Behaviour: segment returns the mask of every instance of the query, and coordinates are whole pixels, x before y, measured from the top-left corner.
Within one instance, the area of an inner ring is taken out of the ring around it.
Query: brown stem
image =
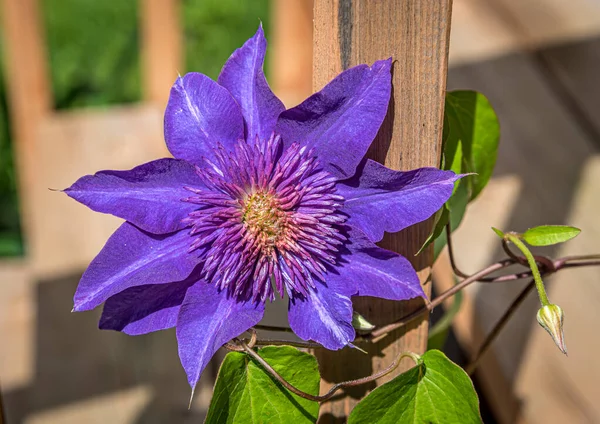
[[[228,342],[223,345],[226,349],[232,351],[243,352],[244,348],[239,344],[241,339],[235,338],[233,340]],[[251,349],[253,347],[258,343],[257,337],[257,332],[252,328],[246,330],[251,333],[251,338],[248,343]],[[236,342],[237,343],[232,343],[232,341]]]
[[[486,277],[479,280],[477,282],[488,283],[497,283],[518,280],[526,278],[533,276],[531,270],[517,273],[503,275],[495,277]],[[543,271],[541,275],[546,275]]]
[[[555,271],[555,263],[550,259],[544,256],[540,256],[534,255],[534,259],[542,268],[541,273],[550,273]],[[503,249],[508,256],[513,259],[518,263],[524,266],[529,267],[528,263],[525,257],[517,255],[510,249],[508,240],[502,239],[502,245]]]
[[[582,255],[580,256],[567,256],[558,259],[554,261],[554,264],[557,269],[564,267],[565,264],[577,263],[585,264],[581,266],[596,265],[600,263],[600,255]]]
[[[535,287],[535,283],[532,279],[523,290],[519,294],[495,325],[482,344],[473,359],[465,369],[468,374],[472,375],[484,354],[486,353],[493,342],[512,316],[528,295]]]
[[[509,246],[509,241],[506,239],[502,239],[502,247],[506,254],[511,258],[517,262],[524,266],[528,266],[527,260],[524,257],[517,255],[513,252],[512,251]]]
[[[565,268],[569,268],[587,266],[595,266],[600,265],[600,255],[593,255],[571,256],[560,258],[554,261],[546,257],[533,255],[535,259],[542,267],[541,271],[542,277]],[[509,274],[496,277],[486,277],[479,280],[477,282],[490,283],[496,283],[517,280],[533,276],[530,270],[517,273]]]
[[[457,292],[463,289],[469,285],[490,274],[508,266],[513,264],[514,260],[504,260],[499,262],[495,263],[465,279],[450,288],[427,304],[405,317],[395,322],[373,330],[370,335],[373,339],[377,339],[384,335],[405,325],[417,317],[426,312],[431,310],[436,306],[440,305],[445,299],[452,296]]]
[[[315,396],[300,390],[288,382],[274,369],[255,351],[247,345],[244,341],[240,341],[241,345],[250,356],[262,365],[264,369],[268,372],[287,389],[293,393],[299,396],[312,401],[321,402],[325,401],[331,398],[337,391],[346,387],[351,387],[367,383],[373,381],[386,375],[393,371],[404,357],[411,357],[418,365],[419,361],[419,357],[413,353],[409,352],[405,352],[401,354],[385,369],[379,372],[369,376],[354,380],[345,381],[334,385],[326,394]]]
[[[600,265],[600,260],[595,260],[597,261],[584,261],[572,263],[566,263],[559,269],[576,267],[591,266],[596,266]]]
[[[256,345],[259,346],[273,345],[282,346],[286,346],[284,345],[291,346],[301,348],[311,349],[323,347],[316,343],[307,342],[301,341],[295,341],[279,339],[261,339],[256,341]]]
[[[375,374],[359,379],[342,382],[335,385],[324,395],[316,396],[303,392],[292,385],[282,377],[261,357],[251,348],[255,345],[272,344],[285,344],[300,347],[312,348],[321,346],[315,343],[280,340],[256,340],[256,329],[271,331],[291,331],[288,327],[265,326],[258,325],[250,329],[251,337],[249,344],[242,340],[234,339],[238,346],[231,343],[225,345],[229,350],[244,351],[255,359],[275,378],[287,389],[299,396],[313,401],[322,402],[331,398],[338,390],[371,382],[388,374],[396,368],[403,357],[410,357],[418,364],[418,356],[413,353],[405,352],[398,356],[390,366]],[[381,338],[390,332],[405,325],[420,315],[430,310],[469,285],[476,281],[493,282],[502,282],[516,280],[527,276],[531,276],[531,272],[523,272],[493,277],[486,277],[492,273],[516,263],[520,263],[520,259],[510,258],[496,263],[466,278],[437,297],[432,301],[413,313],[391,324],[376,329],[360,339],[374,341]],[[494,340],[520,305],[535,286],[532,280],[521,292],[509,307],[483,342],[474,359],[466,368],[469,374],[473,373],[482,357],[487,351]],[[600,265],[600,255],[565,256],[554,261],[544,257],[536,257],[536,261],[542,265],[544,274],[550,274],[558,271],[563,268]]]
[[[462,278],[468,278],[469,276],[458,269],[455,260],[453,249],[451,233],[451,227],[449,221],[445,227],[447,243],[448,253],[449,258],[451,266],[455,274],[456,275]]]
[[[466,278],[454,286],[439,295],[429,303],[410,314],[392,323],[382,327],[374,329],[371,333],[359,338],[362,340],[367,340],[376,341],[386,334],[407,324],[422,314],[431,310],[435,307],[440,305],[445,300],[474,282],[497,283],[512,281],[529,277],[531,276],[531,271],[526,271],[494,277],[488,277],[486,276],[497,271],[525,260],[524,258],[514,256],[509,259],[505,259],[495,263],[480,271]],[[570,256],[558,259],[554,261],[546,257],[540,256],[535,256],[535,258],[542,266],[542,275],[547,275],[564,268],[600,265],[600,255],[585,255],[581,256]],[[290,328],[284,327],[261,325],[257,325],[253,327],[259,330],[292,332]]]
[[[255,325],[254,328],[258,330],[270,331],[275,332],[288,332],[292,333],[293,332],[291,328],[287,327],[278,326],[266,325]]]
[[[590,260],[600,260],[600,254],[591,254],[587,255],[578,255],[566,256],[562,258],[561,259],[565,261],[569,261]]]
[[[453,286],[419,309],[395,322],[373,330],[369,335],[363,336],[363,340],[368,339],[375,341],[379,340],[382,336],[407,324],[417,317],[439,305],[445,300],[471,284],[477,281],[492,283],[510,281],[525,278],[531,276],[531,271],[505,275],[491,278],[485,276],[521,261],[513,258],[509,258],[495,263],[465,279]],[[571,267],[600,265],[600,260],[591,260],[579,262],[581,258],[596,258],[596,255],[574,256],[559,259],[555,261],[542,256],[535,256],[535,258],[542,266],[542,275],[546,275],[551,274],[561,269]]]

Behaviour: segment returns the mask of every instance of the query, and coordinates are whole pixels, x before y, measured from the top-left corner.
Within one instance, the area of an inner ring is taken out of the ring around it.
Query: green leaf
[[[457,229],[462,221],[469,201],[470,192],[469,191],[468,183],[462,180],[457,183],[458,184],[453,195],[447,203],[446,206],[449,210],[449,219],[451,230],[453,231]],[[434,250],[434,259],[437,259],[443,248],[447,243],[446,234],[444,230],[435,241]]]
[[[316,423],[319,407],[317,402],[310,401],[293,394],[286,389],[247,354],[239,352],[229,352],[223,361],[215,385],[214,392],[205,423],[210,424],[235,423],[288,423]],[[304,392],[318,395],[320,379],[316,357],[288,346],[269,346],[258,350],[258,354],[263,358],[288,382]]]
[[[502,239],[504,239],[505,235],[502,231],[494,227],[492,227],[492,230]]]
[[[445,228],[445,227],[449,220],[450,216],[450,211],[445,203],[442,208],[436,214],[436,223],[433,230],[415,256],[419,255],[423,250],[437,239],[441,235]]]
[[[547,246],[565,242],[577,236],[581,231],[580,229],[570,226],[548,225],[544,226],[540,226],[528,229],[522,236],[523,240],[531,246]]]
[[[492,174],[497,156],[499,137],[499,124],[496,114],[486,98],[481,94],[474,91],[453,91],[446,94],[443,136],[443,151],[441,169],[451,170],[458,174],[474,174],[465,177],[457,183],[453,195],[446,204],[450,214],[449,219],[452,231],[458,228],[469,202],[477,197],[481,191],[487,184]],[[445,224],[442,220],[438,219],[432,233],[421,248],[419,253],[435,239],[434,258],[436,258],[446,244],[446,233],[442,231]]]
[[[473,173],[478,174],[468,179],[470,186],[470,200],[475,199],[488,182],[492,174],[496,162],[500,132],[498,119],[488,100],[480,93],[465,90],[448,92],[446,96],[445,109],[445,136],[444,157],[445,169],[450,169],[457,173]]]
[[[349,416],[348,424],[399,424],[410,423],[459,424],[482,423],[479,411],[478,399],[472,383],[467,374],[459,367],[448,359],[441,351],[432,350],[425,353],[421,358],[421,363],[415,367],[376,389],[358,404]]]

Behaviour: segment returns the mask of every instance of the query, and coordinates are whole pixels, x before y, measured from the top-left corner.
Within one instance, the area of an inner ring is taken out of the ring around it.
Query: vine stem
[[[251,337],[248,343],[244,340],[233,339],[238,344],[229,343],[224,346],[230,350],[246,352],[258,362],[277,380],[287,389],[301,397],[314,401],[321,402],[328,400],[339,390],[348,387],[364,384],[385,376],[395,369],[403,358],[410,357],[418,364],[420,356],[407,351],[399,355],[389,367],[375,374],[359,379],[342,382],[335,385],[324,395],[316,396],[304,392],[291,385],[252,349],[254,345],[277,344],[283,344],[307,348],[321,347],[316,343],[281,340],[257,340],[255,328],[268,331],[291,332],[290,327],[268,326],[257,325],[250,329]],[[511,281],[533,275],[532,271],[503,275],[496,277],[487,277],[488,275],[507,267],[521,262],[521,258],[512,257],[495,263],[464,279],[415,312],[391,324],[375,329],[368,335],[356,340],[365,340],[374,342],[383,337],[388,333],[405,325],[425,312],[429,311],[473,282],[480,281],[490,283]],[[474,358],[467,368],[468,373],[474,372],[480,360],[510,318],[522,303],[527,295],[535,286],[535,279],[523,289],[500,319],[482,344]],[[600,255],[568,256],[553,261],[549,258],[532,255],[533,261],[540,262],[543,266],[543,274],[551,274],[565,268],[587,266],[600,266]]]
[[[594,254],[593,255],[567,256],[559,259],[555,261],[555,265],[558,269],[558,267],[563,267],[567,266],[567,262],[571,266],[581,266],[596,265],[600,264],[600,254]]]
[[[311,349],[322,347],[319,344],[310,342],[298,341],[287,340],[281,339],[261,339],[256,341],[256,345],[259,346],[275,345],[278,346],[291,346],[300,348]]]
[[[518,263],[524,266],[528,265],[527,259],[523,257],[521,257],[512,252],[512,251],[509,246],[507,239],[503,238],[502,241],[502,247],[504,251],[509,257],[513,259]]]
[[[507,233],[505,236],[507,240],[513,243],[524,255],[527,261],[532,272],[533,277],[538,293],[542,306],[546,306],[550,305],[550,304],[541,276],[540,272],[538,268],[537,263],[532,253],[527,247],[520,239],[517,234],[511,233]]]
[[[381,371],[372,375],[358,379],[346,381],[336,384],[324,395],[312,395],[297,388],[285,380],[278,372],[244,341],[239,341],[241,347],[245,350],[247,354],[260,363],[262,367],[286,388],[293,393],[301,397],[312,401],[323,402],[331,398],[338,390],[367,383],[373,381],[386,375],[393,371],[400,363],[402,359],[408,357],[414,360],[417,366],[420,362],[420,356],[411,352],[402,352],[388,367]]]
[[[454,273],[458,276],[462,278],[467,278],[470,276],[464,273],[457,267],[454,255],[454,251],[452,243],[451,230],[451,226],[449,221],[445,226],[446,236],[446,241],[449,260]]]
[[[510,266],[522,263],[517,256],[517,259],[511,258],[504,259],[489,266],[464,279],[460,282],[439,295],[429,303],[420,308],[414,312],[388,325],[374,329],[371,333],[362,336],[359,340],[365,340],[376,341],[382,338],[386,334],[407,324],[422,314],[430,311],[458,292],[474,282],[495,283],[501,283],[518,280],[532,276],[532,270],[526,271],[492,277],[488,277],[488,275]],[[547,275],[558,271],[565,268],[588,266],[596,266],[600,265],[600,255],[585,255],[583,256],[571,256],[560,258],[554,261],[548,258],[539,256],[534,256],[535,260],[545,265],[541,274]],[[293,332],[289,327],[265,325],[255,325],[254,328],[260,330],[278,332]]]
[[[308,349],[312,349],[322,347],[319,344],[310,342],[290,340],[280,339],[258,339],[256,329],[253,327],[247,330],[252,335],[248,343],[249,347],[274,345],[279,346],[290,346]],[[240,341],[238,338],[234,338],[233,340],[224,344],[223,346],[226,350],[241,352],[245,350],[240,346]]]
[[[277,326],[267,325],[255,325],[254,328],[258,330],[270,331],[275,332],[288,332],[292,333],[293,331],[288,327]]]
[[[452,296],[456,293],[479,279],[515,263],[513,259],[507,259],[495,263],[489,266],[456,284],[431,301],[407,316],[402,318],[397,321],[374,330],[370,333],[370,337],[376,341],[386,334],[399,328],[405,325],[424,313],[431,310],[442,303],[447,298]]]
[[[491,332],[488,334],[472,360],[464,370],[470,375],[472,375],[478,366],[481,359],[488,350],[492,343],[528,295],[535,287],[535,281],[531,280],[518,295],[495,325]]]

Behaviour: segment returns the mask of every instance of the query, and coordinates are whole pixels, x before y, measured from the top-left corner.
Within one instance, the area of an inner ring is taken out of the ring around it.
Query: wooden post
[[[37,155],[34,144],[41,121],[52,112],[52,99],[43,32],[38,9],[38,0],[2,0],[2,29],[4,40],[4,65],[6,73],[5,82],[7,87],[8,103],[12,126],[11,130],[19,187],[22,230],[26,241],[33,231],[29,205],[33,185],[40,183],[36,179],[36,161]]]
[[[427,166],[438,166],[440,161],[451,10],[451,0],[315,0],[314,17],[314,58],[313,79],[314,89],[318,90],[345,68],[390,57],[394,58],[393,77],[393,92],[387,117],[369,153],[370,157],[393,169],[406,170]],[[388,336],[374,345],[363,344],[359,346],[369,351],[368,356],[350,348],[340,352],[317,351],[324,383],[321,389],[322,393],[332,383],[368,375],[385,368],[403,351],[425,352],[427,342],[428,320],[426,316],[407,327]],[[411,261],[419,273],[426,292],[430,293],[429,277],[432,259],[431,249],[414,257],[433,226],[430,220],[393,236],[386,235],[381,246],[401,253]],[[386,324],[406,315],[420,305],[423,301],[393,302],[370,298],[355,301],[355,309],[375,325]],[[375,387],[375,384],[347,390],[343,398],[321,405],[321,423],[336,422],[347,415],[362,396]],[[413,365],[406,360],[396,372],[376,382],[381,384]]]
[[[145,100],[157,103],[162,106],[166,106],[171,88],[179,72],[183,74],[182,51],[182,31],[180,25],[180,0],[140,0],[140,16],[142,61],[143,79],[144,83],[143,90]]]

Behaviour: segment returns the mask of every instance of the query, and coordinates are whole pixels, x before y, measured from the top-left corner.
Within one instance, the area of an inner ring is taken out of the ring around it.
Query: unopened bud
[[[559,349],[566,355],[567,351],[564,339],[563,324],[564,318],[564,314],[562,310],[558,305],[552,304],[541,307],[537,314],[537,322],[548,332]]]
[[[368,321],[361,315],[355,311],[353,311],[352,326],[360,333],[367,333],[371,331],[376,327],[372,324]]]

